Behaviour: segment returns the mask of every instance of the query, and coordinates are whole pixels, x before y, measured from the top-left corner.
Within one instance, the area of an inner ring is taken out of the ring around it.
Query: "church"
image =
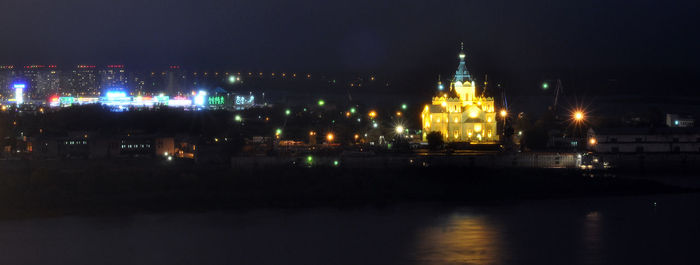
[[[441,133],[444,138],[445,142],[468,142],[472,144],[485,144],[498,142],[497,123],[493,97],[488,97],[476,94],[476,82],[472,77],[467,69],[465,61],[466,55],[462,47],[459,56],[459,65],[449,86],[449,90],[445,92],[442,84],[438,84],[438,94],[432,98],[432,103],[425,106],[421,114],[423,138],[424,142],[428,133],[437,131]]]

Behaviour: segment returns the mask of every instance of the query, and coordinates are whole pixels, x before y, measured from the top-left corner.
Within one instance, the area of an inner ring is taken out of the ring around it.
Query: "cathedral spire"
[[[459,57],[460,60],[458,68],[456,72],[455,73],[454,81],[452,82],[459,82],[463,83],[466,81],[472,82],[472,79],[470,74],[466,67],[466,65],[465,61],[466,55],[464,51],[464,45],[461,41]]]

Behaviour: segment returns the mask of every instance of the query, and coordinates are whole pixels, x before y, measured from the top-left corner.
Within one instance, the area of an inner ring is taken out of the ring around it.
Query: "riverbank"
[[[577,170],[561,169],[496,169],[449,167],[409,167],[401,169],[350,169],[339,167],[292,168],[286,167],[271,167],[254,171],[153,160],[56,161],[3,161],[0,165],[4,170],[0,183],[0,216],[5,218],[75,214],[101,214],[161,211],[195,211],[234,208],[336,206],[372,204],[387,204],[407,202],[432,202],[466,204],[475,204],[527,199],[541,199],[592,196],[603,196],[690,192],[697,190],[669,185],[650,179],[586,175]]]

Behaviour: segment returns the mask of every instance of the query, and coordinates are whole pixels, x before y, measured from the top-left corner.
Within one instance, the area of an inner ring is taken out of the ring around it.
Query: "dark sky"
[[[153,67],[174,64],[208,68],[223,67],[270,71],[387,72],[406,80],[420,74],[426,81],[454,70],[458,43],[463,40],[468,53],[470,69],[480,76],[484,73],[521,85],[536,79],[564,78],[574,83],[595,76],[605,78],[647,78],[660,83],[667,77],[694,76],[698,74],[700,54],[698,4],[694,1],[461,1],[340,1],[318,0],[309,1],[157,0],[4,0],[0,5],[0,64],[57,64],[61,65],[122,63],[128,66]]]

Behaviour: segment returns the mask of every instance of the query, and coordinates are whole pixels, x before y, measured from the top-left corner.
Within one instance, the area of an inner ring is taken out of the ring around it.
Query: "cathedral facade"
[[[474,144],[485,143],[494,143],[499,141],[499,135],[497,131],[497,119],[493,97],[476,94],[476,82],[471,76],[466,66],[463,48],[459,55],[459,65],[451,82],[448,91],[444,91],[440,83],[438,94],[432,98],[432,103],[425,106],[421,114],[423,138],[424,142],[428,133],[437,131],[441,133],[446,142],[468,142]]]

